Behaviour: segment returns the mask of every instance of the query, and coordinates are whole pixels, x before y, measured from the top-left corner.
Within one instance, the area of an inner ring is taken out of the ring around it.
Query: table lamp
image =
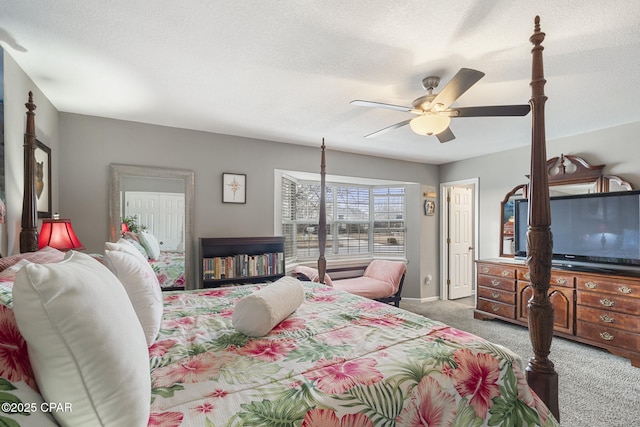
[[[74,231],[70,219],[59,219],[55,214],[53,219],[43,219],[42,228],[38,238],[38,249],[48,246],[55,248],[62,251],[75,250],[83,250],[85,248],[79,240]]]

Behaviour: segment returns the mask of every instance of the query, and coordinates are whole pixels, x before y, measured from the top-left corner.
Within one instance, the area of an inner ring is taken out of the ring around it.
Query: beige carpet
[[[561,426],[566,427],[625,427],[640,426],[640,368],[632,367],[629,361],[597,348],[560,338],[554,337],[550,357],[554,364],[559,375],[559,399]],[[401,308],[441,321],[449,325],[475,334],[496,343],[506,346],[521,356],[526,363],[532,355],[528,332],[526,328],[499,321],[481,321],[473,318],[473,309],[468,299],[462,302],[448,301],[438,301],[422,303],[402,300]]]

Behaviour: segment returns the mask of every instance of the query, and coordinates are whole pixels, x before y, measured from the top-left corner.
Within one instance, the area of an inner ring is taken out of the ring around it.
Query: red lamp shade
[[[74,231],[70,219],[44,219],[38,241],[38,249],[48,246],[64,251],[75,249],[80,250],[86,249],[84,247],[77,237]]]

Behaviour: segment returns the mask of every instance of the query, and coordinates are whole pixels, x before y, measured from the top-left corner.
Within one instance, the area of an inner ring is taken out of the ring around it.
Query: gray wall
[[[60,193],[60,214],[71,218],[76,232],[89,252],[102,252],[104,243],[108,238],[108,164],[116,163],[195,170],[195,237],[240,236],[256,236],[273,234],[274,220],[274,168],[319,173],[320,153],[320,137],[317,148],[194,131],[65,113],[60,113],[60,154],[59,185],[64,191]],[[404,296],[421,298],[438,295],[438,230],[437,217],[430,217],[431,221],[426,224],[422,223],[420,185],[438,186],[438,170],[436,166],[333,151],[327,140],[327,174],[392,180],[416,183],[407,196],[407,245],[408,271]],[[245,205],[225,204],[221,202],[221,172],[243,173],[247,175],[247,201]],[[430,287],[424,286],[424,277],[430,273],[434,278]],[[421,244],[422,235],[428,244]]]
[[[497,257],[499,253],[500,219],[500,203],[512,188],[527,181],[530,165],[530,145],[521,148],[440,166],[440,178],[442,183],[475,177],[479,177],[479,235],[480,247],[476,255],[479,259]],[[637,142],[637,136],[640,132],[640,123],[632,123],[584,134],[547,141],[547,158],[551,158],[564,154],[578,155],[593,165],[606,164],[603,173],[607,175],[617,175],[632,184],[636,190],[640,187],[640,146]]]

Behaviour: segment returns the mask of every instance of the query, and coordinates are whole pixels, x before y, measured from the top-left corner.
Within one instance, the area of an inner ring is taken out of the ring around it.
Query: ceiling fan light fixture
[[[448,128],[451,120],[449,116],[428,112],[411,120],[409,124],[412,130],[416,133],[422,135],[428,135],[439,134]]]

